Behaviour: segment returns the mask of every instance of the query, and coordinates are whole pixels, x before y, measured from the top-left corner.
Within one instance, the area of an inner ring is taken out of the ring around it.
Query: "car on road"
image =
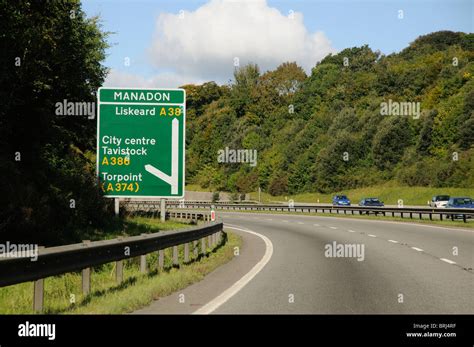
[[[383,207],[384,205],[383,201],[381,201],[377,198],[364,198],[359,202],[359,206],[374,207]]]
[[[449,199],[449,200],[446,207],[449,208],[474,208],[474,200],[468,197],[453,197]]]
[[[472,198],[468,197],[454,197],[450,198],[446,206],[447,209],[452,208],[460,209],[461,208],[470,208],[474,209],[474,201]],[[455,213],[454,218],[463,218],[463,214],[456,214]],[[445,216],[449,217],[453,216],[448,214]],[[467,218],[471,218],[473,217],[467,216]]]
[[[346,195],[335,195],[332,200],[332,204],[335,206],[350,206],[351,204],[350,200],[348,199]]]
[[[438,208],[444,208],[447,206],[449,199],[450,201],[450,196],[448,195],[435,195],[437,196],[433,196],[429,204],[431,207]]]

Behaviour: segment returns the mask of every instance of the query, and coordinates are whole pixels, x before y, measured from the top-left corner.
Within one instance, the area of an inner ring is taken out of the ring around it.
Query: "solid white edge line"
[[[455,264],[457,263],[453,261],[445,258],[441,258],[439,259],[447,263],[451,264]]]
[[[424,250],[416,247],[410,247],[416,251],[421,252]]]
[[[236,294],[244,287],[262,270],[272,257],[273,251],[273,245],[271,241],[265,236],[250,230],[243,229],[236,227],[231,226],[224,224],[225,228],[233,229],[246,232],[254,235],[261,238],[265,242],[266,248],[264,256],[261,259],[251,270],[236,282],[230,287],[223,292],[218,296],[194,312],[193,314],[210,314],[218,308]]]

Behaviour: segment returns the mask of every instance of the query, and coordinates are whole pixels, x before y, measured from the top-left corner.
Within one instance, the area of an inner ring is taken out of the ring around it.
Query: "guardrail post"
[[[184,245],[184,262],[187,263],[189,262],[189,244],[187,241]]]
[[[159,255],[158,260],[158,267],[160,271],[163,270],[164,266],[164,250],[162,249],[158,251]]]
[[[205,255],[206,253],[206,239],[204,236],[201,240],[201,251],[202,255]]]
[[[173,246],[173,265],[179,265],[178,252],[178,248],[177,246]]]
[[[43,310],[44,296],[44,279],[41,279],[34,281],[34,285],[33,306],[33,310],[36,312],[40,312]],[[44,249],[46,247],[42,246],[38,246],[38,250]]]
[[[118,260],[120,261],[116,261],[116,281],[119,285],[120,284],[123,282],[123,260]]]
[[[198,256],[198,241],[193,241],[194,255],[195,258],[199,257]]]
[[[166,199],[162,198],[161,200],[160,198],[160,220],[163,222],[165,222],[166,218]]]
[[[84,295],[88,295],[90,292],[90,287],[91,289],[90,282],[91,270],[90,268],[86,268],[82,270],[82,291]],[[87,247],[90,243],[90,240],[83,240],[83,246]]]
[[[141,273],[145,273],[147,272],[147,268],[146,255],[141,255],[140,258],[140,271]]]
[[[34,293],[33,308],[35,312],[40,312],[43,310],[44,294],[44,279],[39,279],[34,282]]]

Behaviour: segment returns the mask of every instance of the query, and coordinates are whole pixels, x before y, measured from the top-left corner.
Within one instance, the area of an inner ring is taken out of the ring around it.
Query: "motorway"
[[[181,313],[217,313],[221,314],[256,313],[324,314],[329,313],[474,313],[474,230],[453,228],[411,223],[315,216],[253,213],[222,212],[218,215],[223,219],[227,230],[237,233],[243,237],[243,244],[239,255],[207,276],[204,280],[169,296],[155,301],[148,307],[134,313],[140,314]],[[358,254],[345,254],[341,257],[328,257],[327,248],[336,245],[354,245],[353,250],[359,250]],[[187,300],[178,300],[179,295]]]

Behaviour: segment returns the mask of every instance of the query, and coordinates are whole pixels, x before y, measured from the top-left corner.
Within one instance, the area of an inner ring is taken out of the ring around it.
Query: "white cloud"
[[[157,20],[155,35],[148,52],[153,66],[160,70],[168,70],[149,79],[113,69],[107,78],[105,85],[110,86],[159,87],[175,87],[190,83],[199,83],[210,81],[225,83],[233,77],[234,59],[238,57],[240,66],[250,63],[257,63],[262,71],[270,70],[287,61],[295,61],[309,73],[314,65],[326,55],[335,51],[330,42],[322,32],[309,33],[304,25],[302,13],[295,12],[287,15],[274,8],[268,6],[266,0],[211,0],[194,11],[185,11],[181,14],[161,13]]]
[[[335,51],[330,42],[322,32],[309,33],[304,25],[302,13],[295,12],[291,15],[284,15],[279,10],[269,7],[265,0],[210,0],[208,3],[191,12],[185,10],[181,19],[179,14],[162,13],[157,20],[155,37],[150,51],[153,64],[160,68],[172,68],[179,73],[207,80],[225,81],[232,77],[234,58],[238,57],[241,65],[251,62],[258,64],[263,71],[274,68],[286,61],[297,61],[308,73],[313,66],[327,54]]]
[[[169,72],[159,74],[148,79],[138,75],[112,69],[109,73],[103,86],[112,87],[156,88],[176,88],[189,83],[194,83],[198,84],[206,82],[206,81],[198,79],[193,76],[185,76],[177,73]]]

